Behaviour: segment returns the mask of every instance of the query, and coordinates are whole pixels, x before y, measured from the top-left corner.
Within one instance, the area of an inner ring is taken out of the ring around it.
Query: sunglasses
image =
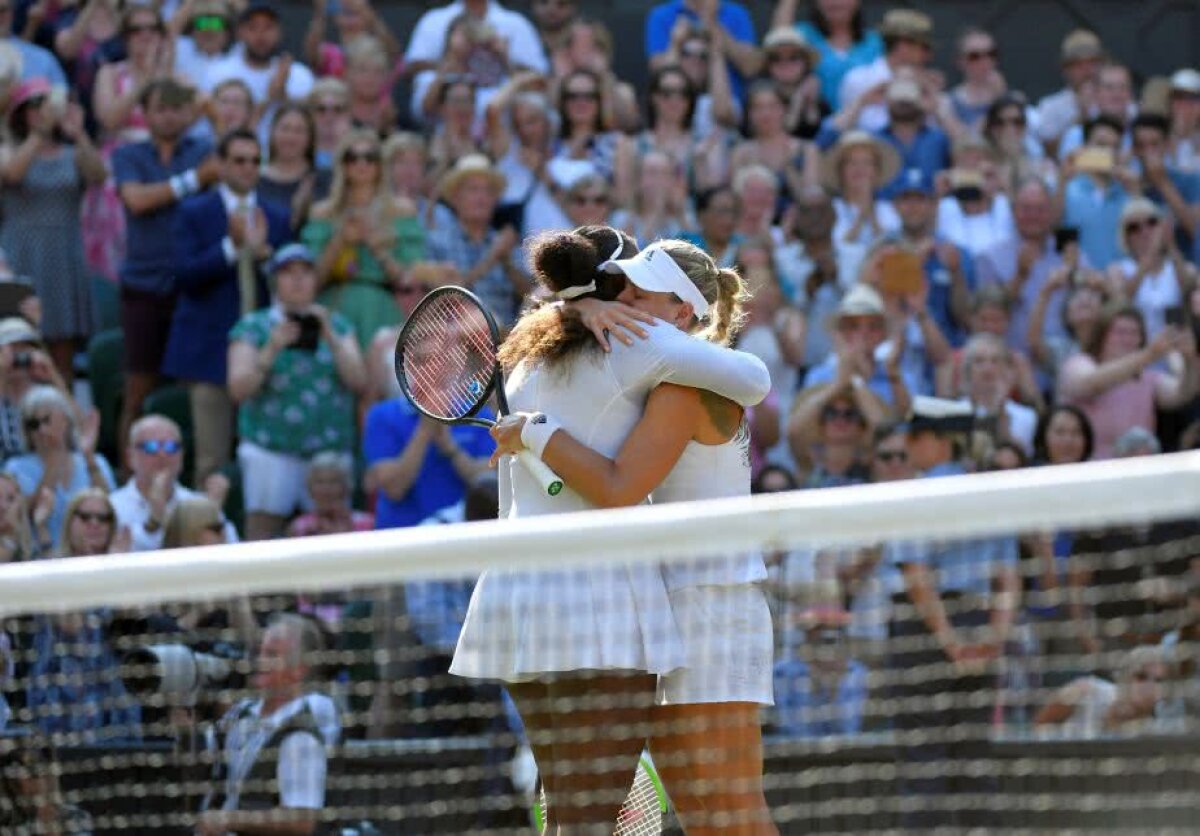
[[[973,62],[985,59],[995,59],[999,56],[996,48],[992,48],[985,50],[976,50],[965,52],[964,57],[968,62]]]
[[[258,155],[253,156],[231,156],[227,159],[231,164],[240,166],[243,165],[248,165],[259,166],[263,159]]]
[[[690,58],[707,59],[709,55],[708,49],[701,47],[684,47],[681,51],[682,57]]]
[[[52,420],[52,416],[47,415],[41,416],[33,416],[25,421],[24,425],[27,432],[37,432],[41,427],[49,425]]]
[[[193,29],[198,32],[211,31],[221,32],[226,30],[226,22],[222,17],[206,15],[195,18],[192,22]]]
[[[315,113],[320,115],[344,113],[347,109],[347,107],[343,105],[333,104],[318,104],[312,107],[312,109]]]
[[[688,96],[688,92],[685,88],[679,87],[660,87],[654,91],[655,95],[662,98],[674,98],[682,100],[686,100]]]
[[[878,451],[875,455],[875,459],[885,464],[896,463],[905,463],[907,460],[907,453],[903,451],[885,451]]]
[[[375,150],[357,150],[354,149],[346,151],[342,158],[342,163],[351,164],[358,162],[363,162],[378,163],[380,160],[380,153]]]
[[[1130,221],[1124,225],[1124,231],[1126,235],[1134,235],[1143,231],[1155,228],[1159,223],[1159,219],[1152,216],[1139,221]]]
[[[767,54],[767,59],[768,63],[788,63],[806,61],[806,55],[801,52],[775,52]]]
[[[860,414],[856,409],[848,408],[826,407],[822,413],[823,419],[828,420],[839,419],[849,421],[856,421],[860,420]]]
[[[171,455],[178,454],[183,448],[181,441],[171,440],[158,440],[152,439],[141,442],[136,445],[138,450],[149,455],[156,455],[160,454]]]
[[[604,206],[608,205],[610,198],[606,195],[577,195],[571,198],[573,205],[583,206],[587,205]]]
[[[114,515],[110,512],[92,512],[79,510],[75,512],[74,516],[78,519],[86,523],[98,523],[111,524],[114,520]]]
[[[600,97],[598,91],[566,91],[563,97],[565,101],[592,100],[599,100]]]

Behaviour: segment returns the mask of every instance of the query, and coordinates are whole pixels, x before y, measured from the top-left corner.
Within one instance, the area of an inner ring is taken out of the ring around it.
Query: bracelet
[[[561,429],[561,424],[543,413],[528,414],[521,432],[521,439],[524,445],[540,459],[543,455],[546,446],[555,432]]]

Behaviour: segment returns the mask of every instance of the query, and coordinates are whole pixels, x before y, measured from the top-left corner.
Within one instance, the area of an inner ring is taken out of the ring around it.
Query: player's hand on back
[[[583,323],[598,341],[605,352],[611,351],[610,336],[614,337],[626,345],[633,345],[633,337],[644,339],[649,337],[642,324],[653,326],[658,322],[653,315],[621,302],[607,302],[596,299],[580,299],[566,303],[578,311]]]

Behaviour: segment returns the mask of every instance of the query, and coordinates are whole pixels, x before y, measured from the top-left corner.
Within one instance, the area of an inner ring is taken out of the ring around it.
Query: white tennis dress
[[[478,580],[449,671],[465,677],[522,681],[557,672],[588,670],[640,671],[663,674],[683,665],[684,651],[658,566],[644,563],[557,571],[487,571]],[[697,340],[665,322],[649,329],[649,338],[628,346],[615,342],[610,354],[589,350],[555,366],[519,364],[509,378],[506,393],[514,411],[541,411],[554,416],[573,437],[611,458],[642,415],[649,392],[662,382],[707,389],[748,407],[762,400],[770,388],[769,373],[758,358]],[[522,517],[586,510],[594,507],[568,486],[556,497],[549,497],[517,461],[506,457],[500,468],[501,516]]]
[[[681,668],[660,677],[657,698],[661,704],[682,704],[732,702],[773,703],[773,626],[768,603],[760,584],[768,577],[760,551],[741,555],[663,562],[661,569],[672,610],[684,645],[685,663]],[[750,432],[745,418],[734,437],[724,444],[710,445],[690,441],[674,467],[651,495],[655,504],[749,495],[751,481]]]

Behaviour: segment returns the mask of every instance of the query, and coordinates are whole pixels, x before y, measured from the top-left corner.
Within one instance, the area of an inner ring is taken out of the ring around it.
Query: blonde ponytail
[[[734,269],[718,268],[714,260],[702,250],[688,242],[677,240],[661,241],[661,246],[684,271],[700,291],[710,305],[708,325],[695,335],[718,344],[727,345],[736,335],[745,319],[742,304],[749,298],[743,280]]]

